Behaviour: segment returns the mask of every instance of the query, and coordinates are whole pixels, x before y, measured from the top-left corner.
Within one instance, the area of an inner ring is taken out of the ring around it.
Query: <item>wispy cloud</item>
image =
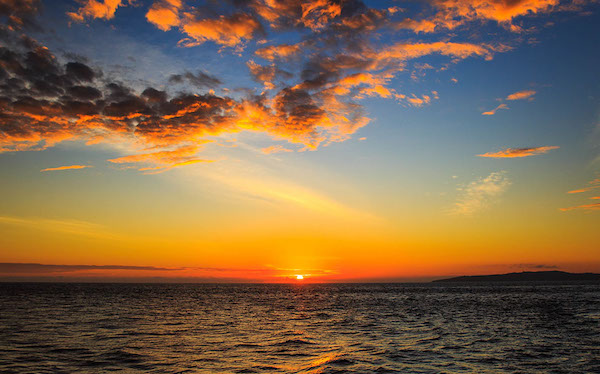
[[[312,268],[283,268],[271,265],[253,268],[205,267],[200,266],[182,267],[141,266],[137,265],[96,265],[64,264],[16,263],[0,263],[0,280],[66,281],[112,281],[169,282],[241,282],[256,281],[285,282],[295,278],[295,274],[301,274],[309,279],[325,279],[337,274],[335,270]]]
[[[585,204],[577,206],[570,207],[564,208],[560,208],[561,211],[580,210],[591,210],[595,211],[596,210],[600,210],[600,203],[594,203],[592,204]]]
[[[40,170],[41,172],[54,171],[70,170],[74,170],[87,168],[91,168],[94,166],[88,165],[70,165],[68,166],[63,166],[57,167],[47,168]]]
[[[524,270],[530,270],[528,269],[537,270],[551,270],[560,268],[557,265],[543,264],[524,263],[520,264],[513,264],[508,266],[518,268]]]
[[[582,193],[590,191],[600,187],[600,178],[597,178],[587,182],[588,186],[582,188],[569,191],[567,193],[571,194]]]
[[[506,191],[511,184],[511,182],[504,171],[490,173],[487,177],[479,178],[465,186],[459,187],[460,195],[454,209],[454,213],[458,214],[469,215],[477,212],[489,206],[496,199]]]
[[[106,229],[104,226],[86,221],[67,219],[53,219],[34,217],[26,217],[0,216],[0,224],[14,225],[28,227],[33,229],[70,234],[88,236],[112,236]]]
[[[195,155],[202,146],[196,144],[195,145],[183,146],[178,148],[153,152],[125,156],[108,160],[109,162],[117,164],[148,164],[153,165],[139,168],[138,170],[142,171],[146,174],[155,174],[164,172],[176,168],[197,163],[215,162],[212,160],[208,160],[196,158]]]
[[[535,90],[525,90],[517,92],[516,92],[507,96],[506,100],[512,101],[517,100],[525,100],[523,99],[533,100],[533,96],[537,93]]]
[[[518,158],[532,156],[541,154],[545,154],[551,150],[561,148],[558,146],[544,146],[540,147],[514,148],[509,148],[496,152],[490,152],[482,154],[477,155],[478,157],[501,158]]]
[[[578,189],[573,190],[566,192],[570,194],[582,193],[587,192],[596,188],[600,187],[600,186],[589,186],[591,187],[587,187],[579,189]]]
[[[292,150],[285,148],[281,145],[274,145],[272,146],[266,147],[261,149],[262,153],[267,154],[277,153],[288,152],[293,152]]]
[[[177,271],[184,270],[184,268],[172,268],[149,266],[121,265],[62,265],[50,264],[28,263],[0,263],[0,273],[7,274],[16,274],[25,273],[29,274],[52,273],[63,273],[94,270],[127,270],[150,271]]]
[[[525,90],[523,91],[516,92],[507,96],[505,100],[511,101],[528,99],[530,101],[534,99],[534,96],[537,92],[533,90]],[[482,115],[495,115],[498,110],[503,109],[509,109],[508,105],[502,103],[492,110],[488,111],[482,113]],[[502,98],[497,100],[502,101]]]
[[[482,115],[495,115],[496,112],[501,109],[509,109],[507,105],[503,103],[501,104],[500,104],[495,108],[489,111],[483,112]]]

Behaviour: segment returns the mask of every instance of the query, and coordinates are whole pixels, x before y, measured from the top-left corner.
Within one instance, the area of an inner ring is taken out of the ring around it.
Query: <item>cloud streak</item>
[[[600,203],[594,203],[592,204],[586,204],[564,208],[560,208],[561,211],[582,210],[595,211],[596,211],[600,210]]]
[[[90,165],[70,165],[68,166],[63,166],[57,167],[47,168],[40,170],[41,172],[54,171],[70,170],[74,170],[88,168],[94,167]]]
[[[498,110],[503,109],[509,109],[507,105],[503,103],[501,103],[495,108],[489,111],[483,112],[482,115],[495,115]]]
[[[146,271],[179,271],[185,268],[170,268],[150,266],[118,265],[58,265],[50,264],[28,263],[0,263],[0,274],[37,274],[60,273],[67,273],[96,270],[123,270]]]
[[[26,217],[0,216],[0,224],[29,227],[38,230],[85,236],[98,237],[110,237],[115,236],[108,232],[104,226],[95,223],[72,219],[55,219],[36,217]]]
[[[514,148],[509,148],[496,152],[490,152],[482,154],[477,155],[478,157],[497,158],[519,158],[532,156],[537,155],[544,154],[552,150],[560,148],[559,146],[544,146],[540,147]]]

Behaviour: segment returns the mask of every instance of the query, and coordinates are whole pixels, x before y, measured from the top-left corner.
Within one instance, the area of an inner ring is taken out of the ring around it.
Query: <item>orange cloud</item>
[[[67,15],[72,19],[79,22],[83,22],[87,18],[93,19],[98,18],[108,20],[113,18],[117,8],[122,5],[122,0],[106,0],[102,1],[94,0],[85,0],[84,5],[76,12],[68,12]]]
[[[193,157],[197,154],[201,147],[200,145],[189,145],[180,147],[173,150],[168,150],[125,156],[108,160],[109,162],[119,164],[143,163],[145,164],[158,165],[156,166],[143,167],[137,170],[146,172],[148,174],[153,174],[163,172],[178,167],[189,165],[200,162],[212,162],[212,160],[205,160]]]
[[[596,203],[592,204],[587,204],[576,206],[565,208],[560,208],[561,211],[565,211],[576,210],[580,209],[583,210],[600,210],[600,203]]]
[[[248,66],[250,73],[257,82],[263,83],[266,89],[275,89],[275,81],[278,79],[292,78],[291,74],[281,69],[274,64],[266,66],[260,65],[255,63],[255,62],[251,60],[246,63],[247,67]]]
[[[509,109],[507,105],[503,103],[502,103],[492,110],[488,111],[482,113],[482,115],[495,115],[496,111],[500,110],[501,109]]]
[[[142,167],[178,165],[197,159],[194,153],[185,153],[199,150],[189,146],[201,144],[206,137],[242,131],[251,131],[267,133],[275,138],[302,145],[307,149],[316,149],[322,144],[343,141],[370,121],[363,114],[361,106],[323,86],[315,81],[305,87],[287,87],[275,92],[273,96],[250,96],[236,100],[211,93],[202,95],[182,93],[170,98],[166,92],[149,87],[139,94],[129,87],[113,82],[97,82],[98,73],[82,63],[60,64],[48,50],[40,46],[34,46],[31,51],[10,55],[19,64],[5,65],[8,72],[34,87],[29,95],[11,97],[12,93],[1,91],[11,98],[0,103],[4,117],[0,124],[0,152],[46,149],[66,140],[82,140],[90,144],[105,142],[121,142],[158,151],[152,153],[110,160],[114,163],[148,163]],[[32,55],[50,73],[32,77],[21,67],[33,62]],[[34,85],[40,76],[59,76],[43,85]],[[387,78],[382,76],[372,81],[384,82]],[[9,86],[3,85],[0,90],[8,90]],[[379,95],[385,95],[385,90],[381,90]],[[44,91],[38,91],[37,87],[42,87]]]
[[[302,44],[293,44],[295,45],[284,44],[265,47],[259,49],[255,51],[255,54],[260,57],[269,60],[274,60],[278,58],[287,58],[298,53],[301,49]]]
[[[195,14],[186,11],[180,24],[180,29],[190,37],[185,39],[180,42],[183,46],[194,46],[199,45],[207,41],[211,41],[224,46],[232,47],[240,44],[247,40],[252,39],[257,32],[262,32],[262,27],[256,18],[249,14],[243,13],[238,13],[228,16],[220,16],[217,18],[197,18]]]
[[[260,17],[267,21],[272,28],[280,28],[302,26],[315,30],[323,29],[328,23],[341,14],[341,7],[339,3],[331,2],[327,0],[323,0],[305,1],[307,0],[292,1],[258,0],[251,3],[252,7]]]
[[[567,10],[559,7],[559,0],[472,0],[468,1],[460,0],[433,0],[432,2],[435,12],[429,17],[419,20],[415,20],[408,18],[401,21],[396,24],[397,28],[409,29],[417,33],[430,33],[442,28],[451,30],[463,25],[468,22],[479,20],[488,20],[497,22],[513,32],[522,32],[520,27],[511,23],[515,18],[532,14],[548,12],[555,10]]]
[[[504,150],[496,152],[490,152],[483,154],[476,155],[479,157],[500,158],[518,158],[532,156],[546,153],[551,150],[561,148],[558,146],[544,146],[540,147],[516,148],[508,148]]]
[[[157,1],[151,6],[146,15],[147,20],[161,30],[167,31],[173,27],[177,27],[180,23],[179,14],[179,9],[181,8],[182,4],[181,0],[160,0],[162,1]]]
[[[438,16],[447,22],[452,18],[458,18],[466,20],[483,19],[493,20],[500,23],[505,22],[510,22],[515,18],[524,15],[550,11],[559,4],[559,0],[472,0],[468,1],[456,0],[434,0],[434,5],[442,12]]]
[[[505,100],[521,100],[526,99],[533,100],[533,96],[536,94],[536,90],[523,90],[525,91],[521,91],[508,95]]]
[[[293,152],[292,150],[282,147],[284,146],[278,145],[274,145],[272,146],[271,146],[264,148],[261,149],[262,153],[267,154],[277,153],[286,152]]]
[[[590,186],[570,191],[566,192],[570,194],[589,192],[588,191],[598,188],[600,188],[600,178],[595,178],[597,179],[592,180],[587,183]]]
[[[412,44],[406,43],[398,43],[387,48],[384,48],[378,52],[367,53],[366,56],[374,60],[374,67],[378,67],[412,59],[418,58],[432,54],[439,54],[460,59],[464,59],[473,56],[482,56],[487,58],[491,58],[491,53],[489,49],[479,45],[468,43],[440,42],[432,43],[416,43]]]
[[[71,165],[69,166],[65,166],[50,168],[42,169],[41,172],[51,171],[70,170],[77,169],[90,168],[94,166],[88,165]]]
[[[586,192],[598,187],[585,187],[587,188],[583,188],[569,191],[567,193],[571,194],[580,193]]]

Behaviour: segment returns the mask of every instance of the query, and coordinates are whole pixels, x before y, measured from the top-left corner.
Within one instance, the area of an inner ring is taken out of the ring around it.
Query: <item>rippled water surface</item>
[[[462,372],[485,373],[510,372],[553,373],[600,372],[600,284],[559,285],[553,284],[489,285],[386,284],[366,285],[206,285],[49,284],[0,284],[0,372],[15,373],[129,372],[272,373],[449,373]]]

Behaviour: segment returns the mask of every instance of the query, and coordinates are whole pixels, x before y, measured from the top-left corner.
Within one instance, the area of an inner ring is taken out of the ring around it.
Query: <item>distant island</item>
[[[515,282],[538,281],[544,282],[549,281],[600,281],[600,274],[592,273],[572,273],[560,271],[538,271],[536,272],[525,272],[502,274],[470,276],[462,276],[444,279],[435,280],[432,282]]]

